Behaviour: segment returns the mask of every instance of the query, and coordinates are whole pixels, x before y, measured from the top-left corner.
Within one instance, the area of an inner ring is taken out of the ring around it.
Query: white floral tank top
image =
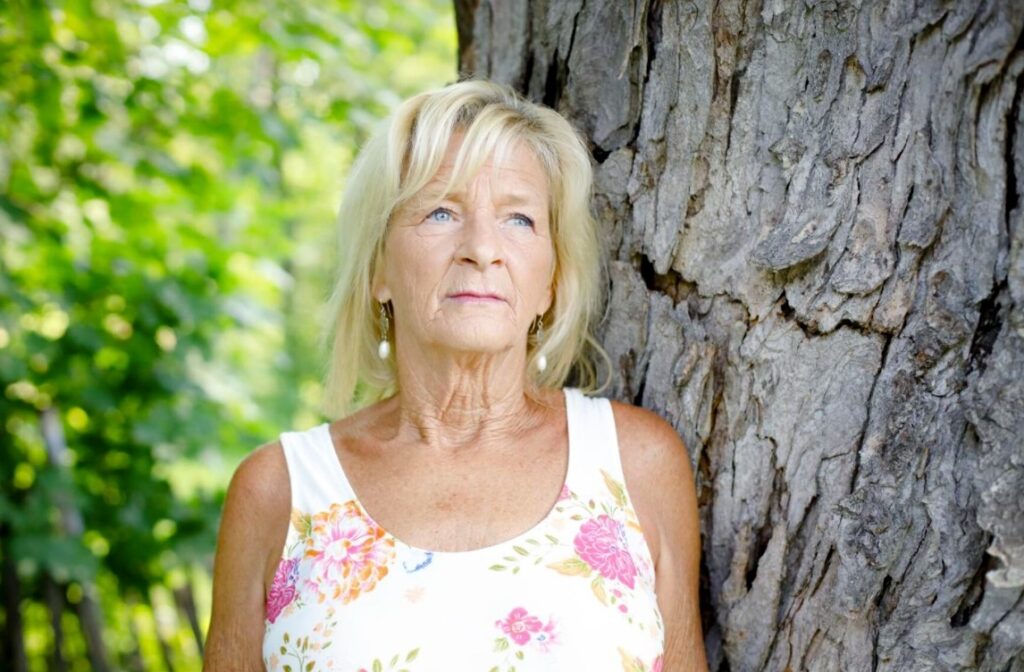
[[[664,643],[663,622],[656,600],[651,556],[624,483],[612,407],[608,399],[587,397],[575,388],[565,388],[569,443],[568,475],[556,503],[540,523],[506,542],[470,551],[434,552],[410,546],[379,526],[359,502],[342,469],[325,423],[303,432],[286,432],[280,435],[289,471],[293,509],[283,554],[266,601],[263,661],[268,670],[291,672],[332,670],[349,672],[420,671],[514,672],[575,670],[629,672],[660,671]]]

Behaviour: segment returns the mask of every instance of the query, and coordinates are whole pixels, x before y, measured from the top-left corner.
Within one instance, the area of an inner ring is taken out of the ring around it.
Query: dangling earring
[[[380,315],[380,327],[381,337],[378,346],[378,357],[382,360],[386,360],[390,353],[390,344],[388,339],[389,331],[389,320],[386,308],[383,303],[379,303]]]
[[[536,332],[535,339],[536,347],[539,348],[542,346],[544,337],[542,316],[538,316],[536,320]],[[537,357],[536,366],[539,372],[545,371],[547,367],[547,362],[545,354],[541,354]]]

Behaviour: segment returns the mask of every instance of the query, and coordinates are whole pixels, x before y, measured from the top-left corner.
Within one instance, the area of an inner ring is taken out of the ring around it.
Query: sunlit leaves
[[[93,582],[143,594],[178,565],[210,560],[225,477],[240,456],[279,431],[314,421],[321,367],[315,346],[316,311],[326,290],[334,216],[345,170],[370,125],[405,95],[454,79],[454,24],[449,2],[312,2],[209,0],[21,2],[0,6],[0,419],[4,424],[0,466],[0,521],[11,524],[20,569],[27,579],[46,569],[62,580]],[[46,458],[37,412],[55,405],[69,446],[61,468]],[[56,503],[63,497],[84,518],[84,534],[62,533]]]

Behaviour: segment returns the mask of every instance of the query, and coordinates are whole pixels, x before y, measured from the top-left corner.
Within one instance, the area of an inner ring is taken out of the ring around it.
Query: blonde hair
[[[329,349],[325,379],[324,412],[333,419],[397,392],[398,385],[393,356],[383,361],[377,356],[380,316],[371,293],[372,279],[382,256],[388,224],[393,214],[436,175],[454,133],[464,134],[448,188],[453,189],[474,175],[490,156],[505,154],[514,143],[523,142],[532,150],[545,171],[549,183],[551,233],[555,252],[554,301],[544,317],[545,337],[539,348],[528,342],[528,382],[537,387],[561,387],[573,372],[575,385],[588,392],[601,391],[607,383],[598,388],[594,356],[610,361],[590,332],[600,313],[606,269],[602,246],[590,208],[592,177],[590,155],[582,138],[564,117],[552,110],[524,99],[509,87],[488,81],[468,80],[419,94],[402,102],[367,141],[355,161],[347,181],[338,222],[339,250],[338,271],[327,306],[321,346]],[[536,369],[536,359],[544,353],[548,365],[542,373]]]

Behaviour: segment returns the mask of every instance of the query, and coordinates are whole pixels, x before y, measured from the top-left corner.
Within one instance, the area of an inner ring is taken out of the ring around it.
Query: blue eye
[[[452,221],[453,214],[450,210],[440,207],[428,214],[427,218],[437,222],[448,222]],[[439,217],[447,217],[445,218],[437,218]]]
[[[534,221],[529,217],[525,215],[519,213],[515,213],[512,217],[512,221],[519,220],[524,225],[532,228],[534,225]]]

